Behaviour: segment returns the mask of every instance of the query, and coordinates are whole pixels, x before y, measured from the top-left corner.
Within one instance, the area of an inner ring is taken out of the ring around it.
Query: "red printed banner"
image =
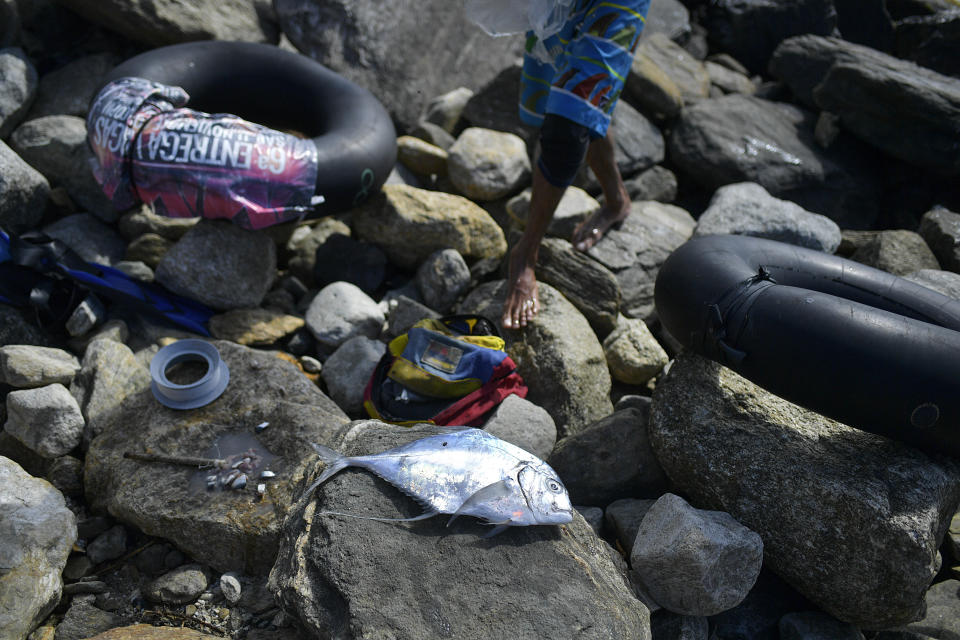
[[[246,228],[257,229],[304,217],[319,199],[314,194],[317,175],[317,152],[313,140],[298,138],[242,119],[232,114],[209,114],[182,107],[189,97],[183,90],[138,78],[123,78],[107,85],[98,95],[88,117],[88,139],[96,157],[95,176],[116,207],[123,210],[139,202],[150,203],[158,214],[173,217],[227,218]]]

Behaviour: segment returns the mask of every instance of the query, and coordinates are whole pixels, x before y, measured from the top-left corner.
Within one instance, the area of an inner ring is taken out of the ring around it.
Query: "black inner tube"
[[[396,163],[396,131],[387,111],[371,92],[307,57],[269,45],[248,42],[200,41],[157,48],[131,58],[114,69],[103,84],[128,75],[184,88],[190,96],[188,107],[209,113],[229,113],[274,129],[299,133],[313,139],[318,149],[318,173],[316,194],[324,196],[325,202],[316,209],[316,216],[345,211],[379,191]]]
[[[673,252],[660,269],[655,286],[655,305],[663,326],[686,348],[722,364],[781,397],[856,428],[904,441],[927,451],[960,457],[960,301],[886,272],[828,254],[762,238],[720,235],[696,237]]]

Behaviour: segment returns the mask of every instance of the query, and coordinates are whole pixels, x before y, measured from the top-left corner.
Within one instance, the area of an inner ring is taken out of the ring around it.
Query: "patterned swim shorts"
[[[538,41],[531,32],[528,36],[521,85],[519,109],[521,120],[527,124],[539,127],[546,112],[563,116],[588,128],[594,136],[601,137],[605,135],[631,65],[634,51],[645,22],[650,0],[625,0],[618,2],[607,2],[596,0],[577,0],[570,15],[560,32],[547,38],[543,44],[554,59],[553,65],[530,54]]]

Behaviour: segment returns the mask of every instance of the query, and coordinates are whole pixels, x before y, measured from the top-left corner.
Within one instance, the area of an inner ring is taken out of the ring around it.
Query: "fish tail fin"
[[[312,483],[297,501],[296,507],[306,502],[312,494],[315,489],[321,485],[338,472],[349,465],[349,461],[346,457],[327,447],[312,442],[311,445],[324,464],[325,468],[321,475]]]

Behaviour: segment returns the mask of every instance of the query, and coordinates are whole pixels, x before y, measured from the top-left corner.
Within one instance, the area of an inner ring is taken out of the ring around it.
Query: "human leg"
[[[539,247],[566,187],[571,183],[585,156],[589,145],[589,132],[585,127],[560,116],[549,114],[544,118],[540,140],[540,153],[534,168],[530,208],[524,232],[520,240],[511,251],[509,262],[508,289],[501,322],[505,328],[519,328],[527,325],[539,311],[539,302],[535,271]]]
[[[539,312],[539,303],[537,282],[535,276],[535,269],[540,244],[565,189],[550,183],[545,177],[538,164],[534,169],[533,176],[531,201],[527,224],[522,237],[510,252],[509,262],[508,289],[501,320],[504,327],[508,329],[514,329],[526,326]]]
[[[599,181],[604,197],[604,205],[575,229],[571,241],[578,250],[585,251],[596,244],[611,227],[623,221],[629,214],[631,205],[629,196],[616,163],[612,129],[608,128],[607,133],[603,138],[598,138],[592,141],[587,152],[587,162]]]
[[[608,202],[615,205],[611,217],[625,216],[624,210],[629,211],[629,199],[615,162],[612,138],[608,133],[610,119],[631,64],[632,54],[644,22],[649,0],[625,0],[618,4],[589,0],[578,4],[562,33],[547,40],[548,50],[561,50],[553,65],[536,61],[528,54],[525,58],[521,86],[520,117],[526,124],[541,125],[541,142],[553,139],[553,149],[542,149],[534,173],[529,219],[523,237],[510,253],[507,296],[501,321],[505,328],[518,328],[526,325],[539,311],[537,285],[534,273],[539,246],[566,186],[570,184],[588,148],[593,157],[590,162],[602,185]],[[551,117],[565,122],[561,129],[580,132],[566,137],[544,136]],[[577,155],[572,150],[581,144],[584,149],[571,173],[569,160]],[[597,139],[593,144],[581,139],[582,134]]]

